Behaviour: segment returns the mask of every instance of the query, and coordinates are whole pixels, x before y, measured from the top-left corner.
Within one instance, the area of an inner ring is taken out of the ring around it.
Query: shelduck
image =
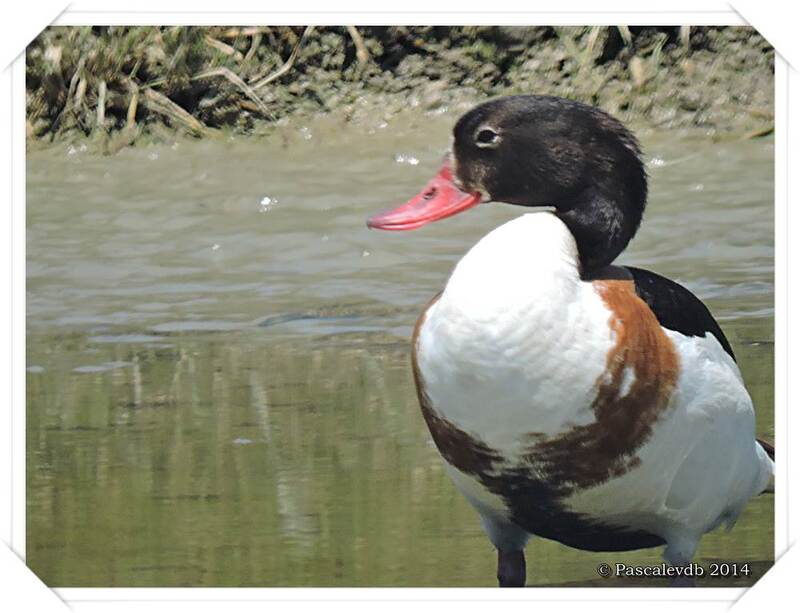
[[[409,202],[369,218],[368,226],[386,230],[411,230],[493,200],[537,209],[491,231],[458,262],[445,287],[422,312],[413,334],[412,363],[421,412],[455,485],[478,512],[484,530],[498,552],[497,575],[500,587],[526,584],[525,546],[533,534],[588,551],[624,551],[665,545],[664,559],[674,567],[689,564],[702,536],[724,522],[732,526],[750,498],[769,489],[774,469],[772,446],[756,439],[754,410],[727,338],[704,304],[684,287],[651,271],[612,265],[640,226],[647,196],[647,178],[636,137],[602,109],[550,96],[514,96],[483,103],[461,117],[455,125],[451,149],[437,175]]]

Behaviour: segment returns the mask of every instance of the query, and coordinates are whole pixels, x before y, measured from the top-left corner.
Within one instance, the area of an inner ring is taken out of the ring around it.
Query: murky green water
[[[129,150],[107,159],[65,146],[28,155],[27,562],[50,586],[494,586],[494,552],[480,530],[476,515],[451,486],[418,412],[409,365],[408,339],[418,310],[443,283],[455,261],[483,234],[521,211],[513,206],[490,205],[413,233],[381,233],[365,229],[365,216],[412,194],[431,176],[447,143],[453,117],[416,118],[364,127],[315,122],[303,130],[288,129],[267,141],[190,142]],[[773,143],[765,140],[714,144],[701,135],[644,133],[652,196],[643,229],[621,261],[650,268],[684,282],[710,305],[731,340],[758,411],[758,433],[773,434]],[[769,567],[773,551],[773,497],[754,499],[732,532],[719,531],[704,537],[697,561],[752,562],[750,578],[699,581],[701,585],[749,584]],[[619,554],[583,553],[546,540],[533,540],[528,549],[530,585],[634,585],[596,577],[599,562],[659,563],[661,549]]]

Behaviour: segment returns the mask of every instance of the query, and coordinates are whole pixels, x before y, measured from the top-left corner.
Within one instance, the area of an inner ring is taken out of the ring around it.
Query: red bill
[[[480,192],[468,193],[460,190],[454,183],[448,156],[438,173],[424,188],[421,192],[402,205],[373,215],[367,221],[367,227],[386,230],[408,230],[415,229],[434,221],[446,218],[473,207],[481,202],[482,198]]]

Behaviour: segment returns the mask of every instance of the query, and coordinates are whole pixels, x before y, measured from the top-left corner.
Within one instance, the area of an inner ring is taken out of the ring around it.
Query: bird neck
[[[574,237],[578,250],[582,276],[588,276],[612,263],[617,256],[625,249],[639,227],[644,206],[644,192],[632,195],[623,191],[616,194],[594,188],[587,188],[571,202],[557,207],[556,215],[560,218]]]

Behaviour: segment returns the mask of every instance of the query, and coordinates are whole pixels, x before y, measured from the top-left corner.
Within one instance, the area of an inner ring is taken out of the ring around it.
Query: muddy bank
[[[90,139],[101,152],[112,153],[136,141],[169,139],[179,132],[204,137],[230,133],[264,134],[278,125],[320,114],[333,114],[347,121],[386,118],[413,107],[428,113],[458,111],[490,97],[519,93],[538,93],[565,96],[601,106],[624,121],[657,128],[696,127],[721,137],[758,136],[772,130],[774,53],[768,43],[751,27],[340,27],[55,27],[46,29],[27,49],[28,142]]]

